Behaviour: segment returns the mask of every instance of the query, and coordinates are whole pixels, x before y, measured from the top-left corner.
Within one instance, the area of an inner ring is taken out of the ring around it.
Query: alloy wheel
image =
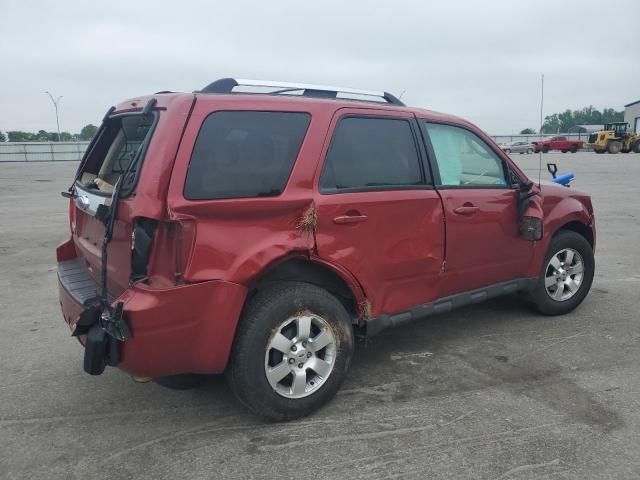
[[[282,396],[288,398],[297,399],[305,397],[317,391],[324,383],[332,372],[335,363],[337,346],[336,337],[329,323],[323,318],[317,315],[309,313],[304,313],[285,320],[275,329],[267,344],[265,356],[265,375],[273,390]]]
[[[584,275],[584,262],[580,254],[575,249],[567,248],[558,252],[552,256],[546,268],[545,275],[545,289],[548,295],[555,301],[565,301],[572,297],[580,289]]]

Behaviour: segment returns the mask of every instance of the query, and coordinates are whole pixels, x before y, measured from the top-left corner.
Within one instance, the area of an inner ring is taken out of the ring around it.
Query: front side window
[[[185,198],[194,200],[248,197],[263,197],[280,195],[285,186],[302,143],[310,121],[310,115],[306,113],[285,112],[237,111],[221,111],[211,114],[206,118],[198,135],[191,158],[184,190]]]
[[[440,186],[506,186],[505,169],[502,161],[488,145],[476,135],[465,129],[449,125],[421,122],[421,126],[428,136],[433,147],[440,176]]]
[[[409,121],[403,119],[363,117],[345,117],[338,123],[326,158],[320,182],[321,192],[338,192],[353,189],[370,189],[410,187],[424,184],[417,148]]]

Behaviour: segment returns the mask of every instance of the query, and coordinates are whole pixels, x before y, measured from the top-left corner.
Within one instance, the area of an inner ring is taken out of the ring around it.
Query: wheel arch
[[[283,281],[299,281],[309,283],[323,288],[335,296],[343,305],[356,324],[362,316],[361,312],[367,303],[366,297],[360,284],[351,273],[338,266],[315,257],[309,257],[302,255],[293,255],[281,258],[273,262],[252,280],[247,300],[258,291],[271,284]]]
[[[594,241],[595,243],[594,232],[589,226],[582,222],[577,220],[573,220],[558,227],[554,232],[552,236],[553,237],[557,236],[562,230],[572,231],[581,235],[588,241],[592,248],[595,248]]]
[[[596,236],[595,228],[592,224],[593,219],[586,206],[581,202],[574,198],[568,197],[561,201],[545,214],[545,219],[543,237],[539,242],[536,242],[535,251],[528,273],[530,277],[535,277],[539,275],[539,268],[543,261],[552,238],[556,236],[563,230],[573,231],[585,237],[595,252]]]

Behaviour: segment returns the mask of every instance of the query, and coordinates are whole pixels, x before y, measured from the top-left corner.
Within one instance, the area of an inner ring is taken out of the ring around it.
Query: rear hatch
[[[103,242],[109,223],[109,217],[113,204],[117,202],[116,214],[111,223],[111,238],[106,248],[107,256],[106,268],[107,288],[111,295],[117,296],[128,287],[131,275],[132,236],[134,225],[133,205],[140,174],[153,133],[158,120],[158,113],[150,108],[141,111],[107,115],[90,146],[78,170],[72,190],[73,202],[71,209],[71,228],[79,262],[84,264],[96,282],[101,285],[102,254]]]

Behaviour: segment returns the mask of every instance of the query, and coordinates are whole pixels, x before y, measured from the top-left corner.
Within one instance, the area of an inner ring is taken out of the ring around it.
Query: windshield
[[[123,175],[121,191],[121,196],[126,196],[133,191],[143,159],[147,143],[150,137],[155,118],[153,114],[147,115],[136,114],[110,118],[106,121],[98,135],[96,142],[83,165],[79,179],[79,183],[85,188],[108,194],[112,193],[118,178]]]
[[[605,126],[605,130],[612,130],[618,134],[625,133],[627,129],[627,125],[628,124],[625,123],[621,124],[606,124]]]

